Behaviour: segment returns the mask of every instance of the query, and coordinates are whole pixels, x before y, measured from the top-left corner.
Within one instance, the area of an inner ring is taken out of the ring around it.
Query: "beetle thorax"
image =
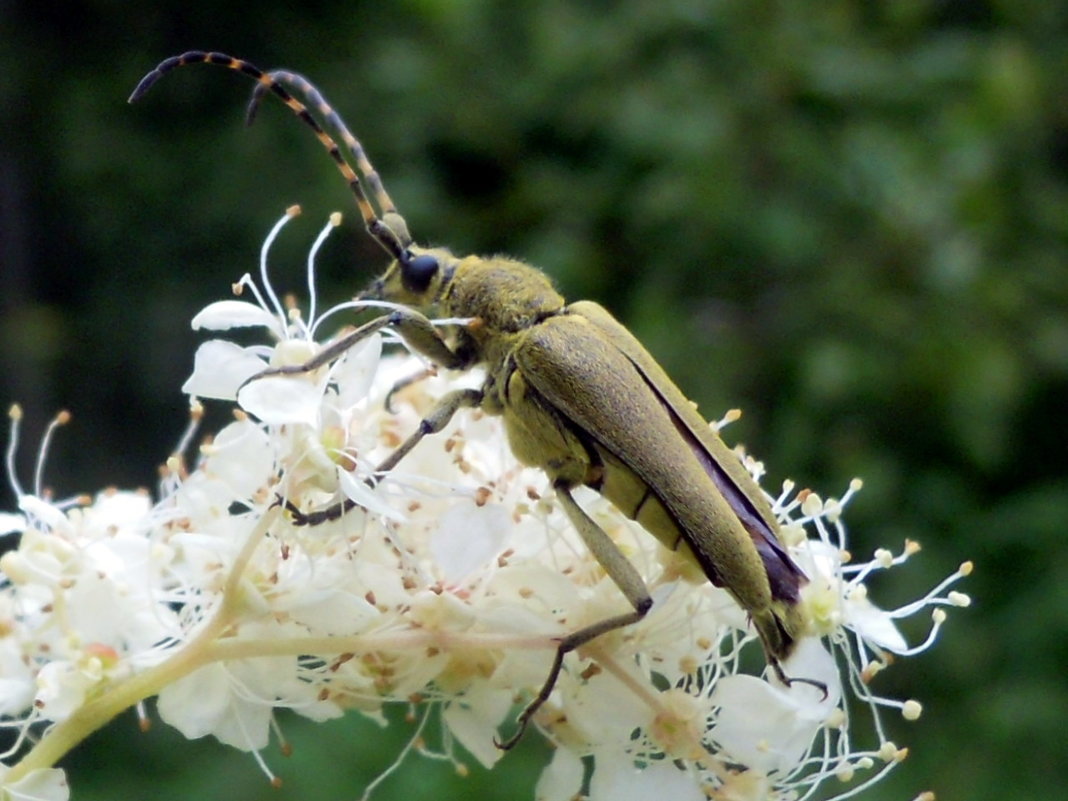
[[[542,272],[521,262],[503,257],[484,258],[472,256],[460,260],[442,299],[443,309],[449,316],[479,318],[482,327],[494,332],[514,332],[524,329],[561,310],[565,302]]]

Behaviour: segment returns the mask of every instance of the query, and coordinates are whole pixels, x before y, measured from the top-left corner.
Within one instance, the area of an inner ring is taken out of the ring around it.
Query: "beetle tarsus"
[[[779,681],[787,687],[791,687],[795,684],[805,684],[816,688],[820,690],[822,694],[821,702],[827,700],[829,693],[828,685],[824,682],[814,679],[799,677],[792,677],[786,674],[781,664],[778,659],[768,657],[768,663]]]
[[[288,514],[294,526],[316,526],[339,519],[359,505],[350,499],[345,499],[329,506],[309,512],[305,512],[298,508],[295,504],[279,495],[276,495],[276,500],[273,506],[281,506]]]

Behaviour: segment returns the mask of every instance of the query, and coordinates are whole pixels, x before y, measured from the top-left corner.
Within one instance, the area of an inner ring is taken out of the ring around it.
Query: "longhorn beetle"
[[[498,746],[508,749],[518,741],[530,719],[550,695],[567,654],[604,633],[641,621],[653,603],[640,574],[573,497],[575,487],[593,488],[667,546],[696,563],[714,585],[725,588],[747,612],[761,640],[769,666],[783,683],[803,682],[827,689],[817,681],[787,677],[781,665],[808,627],[798,594],[807,579],[784,549],[772,510],[746,469],[636,338],[601,306],[588,300],[567,304],[539,269],[505,257],[456,256],[446,249],[417,246],[361,146],[329,104],[304,77],[285,71],[264,73],[249,62],[216,52],[193,51],[164,60],[141,80],[129,100],[138,100],[165,74],[184,65],[201,62],[224,66],[258,81],[248,109],[249,123],[266,91],[274,93],[316,133],[350,186],[369,235],[393,258],[390,266],[361,296],[410,306],[370,321],[330,346],[307,364],[266,371],[300,373],[321,367],[373,332],[389,326],[431,362],[456,371],[483,364],[487,375],[481,388],[456,390],[444,395],[412,435],[379,468],[378,475],[391,469],[425,436],[441,431],[459,409],[472,406],[502,417],[510,446],[520,461],[545,471],[568,518],[632,607],[630,611],[599,621],[559,638],[554,661],[542,688],[518,717],[518,731]],[[295,522],[307,525],[339,517],[354,506],[350,500],[312,513],[287,507]],[[451,326],[444,338],[417,307],[474,322]],[[355,170],[307,106],[312,106],[346,143]]]

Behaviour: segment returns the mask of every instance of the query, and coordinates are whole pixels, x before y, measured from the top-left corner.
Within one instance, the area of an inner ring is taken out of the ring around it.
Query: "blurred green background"
[[[225,50],[266,68],[289,67],[312,77],[361,138],[418,240],[464,251],[507,252],[547,269],[570,298],[597,298],[622,317],[709,415],[740,405],[746,416],[728,431],[766,461],[773,486],[788,476],[825,494],[840,494],[854,475],[867,482],[848,515],[856,553],[917,538],[926,550],[872,593],[887,607],[914,596],[971,557],[973,608],[953,611],[940,646],[879,676],[884,694],[920,698],[927,711],[917,724],[890,719],[892,738],[913,750],[905,766],[866,797],[903,800],[930,788],[942,799],[1059,798],[1068,779],[1068,594],[1066,410],[1068,399],[1068,2],[1046,0],[718,1],[682,0],[567,3],[502,0],[250,4],[0,3],[0,328],[3,345],[0,400],[22,402],[27,418],[19,469],[28,482],[40,429],[59,407],[75,412],[52,451],[46,480],[61,496],[115,484],[148,487],[185,424],[184,381],[198,340],[187,320],[255,264],[262,237],[288,203],[305,207],[275,250],[276,275],[299,287],[304,253],[330,211],[343,209],[348,223],[319,258],[325,300],[341,301],[384,265],[384,256],[362,235],[346,189],[314,138],[279,102],[268,102],[251,131],[241,125],[251,82],[216,67],[194,66],[169,76],[135,107],[124,102],[139,77],[163,58],[192,48]],[[384,733],[355,718],[326,727],[285,722],[296,756],[268,755],[286,786],[270,791],[250,758],[209,742],[187,743],[161,725],[145,736],[125,716],[68,759],[75,798],[350,799],[391,759],[409,730],[402,723]],[[547,752],[530,737],[493,772],[455,780],[448,765],[414,760],[378,792],[379,799],[528,798]]]

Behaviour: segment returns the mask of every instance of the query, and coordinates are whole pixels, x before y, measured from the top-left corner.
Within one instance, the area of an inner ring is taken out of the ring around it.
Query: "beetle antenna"
[[[290,91],[300,94],[305,98],[307,105],[314,108],[340,136],[347,147],[365,183],[369,186],[383,217],[387,218],[398,213],[391,198],[385,189],[378,173],[368,159],[364,148],[332,106],[312,83],[302,75],[288,70],[280,69],[266,73],[269,78],[288,87]],[[252,126],[263,98],[270,88],[268,84],[259,82],[254,89],[246,110],[246,124]]]
[[[143,77],[129,98],[131,103],[141,98],[165,74],[188,64],[205,63],[220,65],[250,77],[258,83],[246,116],[247,122],[251,122],[263,94],[270,91],[279,97],[299,118],[312,128],[350,187],[368,232],[391,256],[403,262],[410,260],[408,249],[411,239],[403,218],[398,214],[377,173],[369,162],[359,141],[351,134],[338,115],[315,88],[304,77],[281,70],[267,74],[247,61],[218,52],[189,51],[163,61]],[[342,155],[337,143],[309,111],[308,107],[287,90],[285,83],[295,87],[338,130],[353,156],[360,174],[356,173]],[[369,185],[381,211],[381,217],[377,214],[364,189],[363,181]]]

